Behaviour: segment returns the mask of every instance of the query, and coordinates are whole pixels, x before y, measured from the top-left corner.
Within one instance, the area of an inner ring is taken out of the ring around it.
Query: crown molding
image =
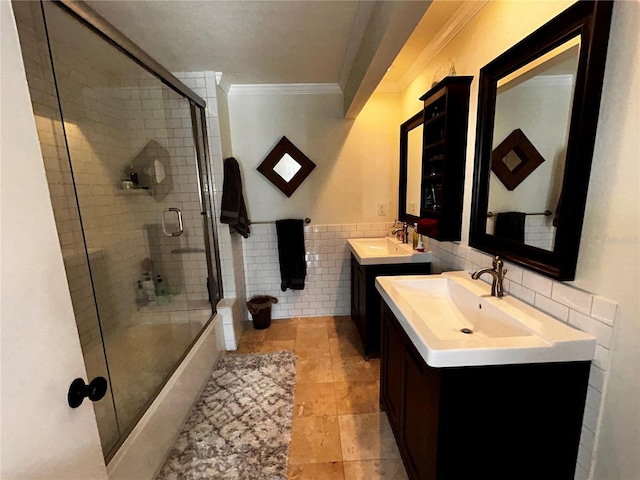
[[[343,92],[338,83],[295,83],[291,84],[233,84],[229,86],[228,96],[259,95],[308,95],[331,94],[342,94]]]
[[[231,85],[228,81],[226,76],[225,75],[224,77],[222,72],[213,72],[215,73],[216,83],[228,96]]]
[[[475,1],[464,2],[439,31],[435,38],[426,47],[402,76],[398,82],[402,90],[406,88],[442,50],[481,10],[488,2],[488,0],[479,0]]]

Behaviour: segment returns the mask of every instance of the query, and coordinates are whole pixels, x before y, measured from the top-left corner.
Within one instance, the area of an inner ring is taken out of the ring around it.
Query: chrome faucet
[[[402,243],[407,244],[408,242],[408,224],[404,221],[401,228],[397,228],[392,231],[392,234],[395,235],[400,232],[402,231],[403,237]]]
[[[504,267],[503,261],[497,256],[493,258],[492,268],[487,267],[479,269],[471,274],[471,276],[474,280],[478,280],[483,274],[487,273],[492,276],[492,281],[491,296],[502,297],[504,296],[503,281],[507,271]]]

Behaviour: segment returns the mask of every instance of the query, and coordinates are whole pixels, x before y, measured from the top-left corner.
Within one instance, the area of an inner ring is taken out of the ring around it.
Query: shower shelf
[[[118,196],[132,196],[141,195],[146,193],[150,195],[151,195],[151,191],[147,188],[139,188],[127,189],[117,188],[115,191],[115,195]]]

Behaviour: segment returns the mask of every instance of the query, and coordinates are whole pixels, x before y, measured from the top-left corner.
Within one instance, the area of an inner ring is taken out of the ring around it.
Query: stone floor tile
[[[296,340],[295,349],[296,354],[304,358],[311,358],[330,357],[331,355],[330,346],[328,338],[320,338],[314,338],[300,339]]]
[[[266,330],[257,330],[252,327],[248,327],[250,328],[245,329],[244,333],[241,338],[240,343],[249,342],[249,343],[260,342],[264,341],[266,336]]]
[[[265,341],[295,341],[297,334],[297,325],[293,324],[281,323],[278,321],[272,323],[270,327],[266,330]]]
[[[360,357],[332,357],[332,369],[334,382],[368,382],[377,380],[369,363]]]
[[[380,358],[373,358],[369,360],[369,362],[370,366],[373,373],[376,378],[377,381],[380,381]]]
[[[323,463],[338,462],[342,460],[340,436],[337,417],[333,416],[294,417],[292,428],[292,439],[289,454],[289,465],[300,465],[312,463]]]
[[[229,351],[228,353],[236,354],[255,353],[261,352],[262,342],[240,342],[236,350],[234,351]]]
[[[274,341],[266,340],[260,344],[260,352],[265,353],[276,352],[288,350],[290,351],[294,351],[295,345],[295,340],[281,341]]]
[[[328,339],[327,325],[323,323],[319,323],[307,324],[301,323],[297,325],[297,341],[318,340]]]
[[[358,461],[344,462],[344,469],[345,479],[352,480],[407,480],[408,478],[402,460],[398,459],[391,459],[389,460],[378,460]]]
[[[325,415],[334,416],[337,414],[333,383],[315,383],[297,382],[294,395],[294,404],[293,417],[306,416],[320,416]]]
[[[342,462],[333,462],[331,463],[308,464],[302,465],[290,465],[289,467],[287,476],[288,480],[345,480]]]
[[[375,413],[380,411],[379,385],[378,382],[354,382],[348,383],[338,382],[334,384],[335,399],[338,415],[370,413]]]
[[[361,460],[394,459],[400,459],[399,451],[385,412],[353,415],[342,415],[338,417],[340,429],[340,437],[343,457],[344,461]]]
[[[329,357],[315,358],[298,357],[296,364],[297,382],[328,383],[333,383],[333,378],[331,360]]]
[[[362,343],[359,338],[341,337],[336,338],[330,338],[329,341],[330,352],[332,357],[350,357],[348,356],[364,357],[364,349]]]

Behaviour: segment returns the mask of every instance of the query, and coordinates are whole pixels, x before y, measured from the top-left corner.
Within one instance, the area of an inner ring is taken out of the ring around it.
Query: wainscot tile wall
[[[592,362],[575,478],[579,480],[587,480],[590,474],[594,449],[600,421],[603,399],[609,368],[613,329],[617,308],[616,302],[573,287],[568,283],[553,280],[513,264],[506,262],[507,273],[505,283],[505,291],[527,303],[533,305],[553,317],[578,329],[591,334],[597,338],[595,357]],[[425,237],[425,244],[433,254],[433,272],[461,270],[472,272],[479,268],[491,265],[492,257],[467,246],[451,242],[439,242]]]
[[[388,234],[391,222],[380,223],[323,225],[313,225],[305,226],[305,244],[307,255],[307,277],[304,291],[282,291],[278,257],[276,229],[274,224],[253,225],[252,235],[244,243],[244,259],[248,298],[255,295],[270,295],[278,298],[279,302],[272,307],[272,318],[308,317],[334,315],[348,315],[350,311],[350,252],[347,242],[347,238],[381,237]]]

